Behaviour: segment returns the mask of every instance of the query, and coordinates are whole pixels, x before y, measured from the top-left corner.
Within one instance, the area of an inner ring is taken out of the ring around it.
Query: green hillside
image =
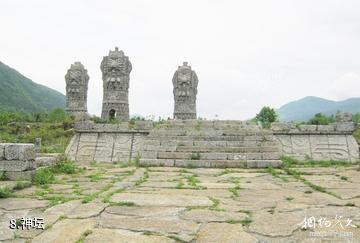
[[[291,102],[284,105],[277,110],[277,112],[281,121],[306,121],[310,119],[317,113],[321,113],[327,115],[335,115],[338,111],[355,113],[360,111],[360,98],[350,98],[343,101],[334,101],[321,98],[317,97],[309,96],[296,101]]]
[[[19,72],[0,62],[0,108],[4,109],[9,110],[19,111],[27,113],[40,112],[44,112],[49,111],[55,108],[65,108],[65,96],[59,92],[42,85],[37,84],[32,81],[21,74]]]

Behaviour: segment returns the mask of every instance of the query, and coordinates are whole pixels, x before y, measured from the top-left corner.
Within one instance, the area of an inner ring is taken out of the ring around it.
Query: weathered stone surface
[[[118,229],[94,229],[92,233],[88,236],[86,237],[85,242],[86,243],[95,243],[100,242],[115,243],[119,242],[134,243],[166,243],[175,242],[174,240],[167,238],[163,236],[149,235],[143,235],[143,234],[131,231]]]
[[[4,144],[4,154],[5,160],[20,160],[24,161],[33,160],[35,159],[35,149],[33,144],[29,144],[11,143],[7,143],[9,144]]]
[[[88,218],[93,217],[97,215],[105,209],[106,205],[107,204],[101,203],[96,203],[92,202],[84,204],[77,200],[76,201],[72,201],[57,205],[47,209],[45,212],[48,214],[57,215],[63,215],[68,217],[69,218]]]
[[[182,66],[179,66],[177,71],[175,73],[172,80],[173,84],[174,104],[174,119],[196,119],[196,100],[198,80],[196,73],[192,70],[190,66],[187,65],[187,62],[184,62]]]
[[[237,242],[256,243],[259,241],[255,237],[248,233],[244,231],[243,227],[239,224],[216,223],[209,223],[202,227],[197,235],[196,242],[200,243],[204,242],[205,243],[215,243],[219,242],[230,243]]]
[[[265,211],[257,211],[252,217],[252,221],[249,227],[249,231],[259,233],[264,235],[273,236],[288,236],[292,235],[295,230],[300,228],[300,225],[304,218],[303,216],[296,212],[284,213],[271,214]]]
[[[133,202],[138,205],[147,206],[153,205],[154,206],[176,206],[180,207],[193,206],[211,206],[213,202],[206,197],[199,196],[179,195],[164,195],[160,194],[158,195],[148,194],[126,193],[119,193],[112,196],[111,200],[115,202],[119,202],[124,201]]]
[[[128,93],[130,77],[129,76],[132,69],[131,63],[128,57],[124,55],[124,52],[115,47],[114,51],[109,50],[109,55],[104,57],[101,63],[101,67],[103,83],[103,100],[102,113],[101,117],[104,119],[108,119],[117,118],[127,120],[129,119],[129,108]]]
[[[4,160],[5,158],[5,144],[0,143],[0,160]]]
[[[78,120],[85,120],[88,118],[87,111],[87,97],[88,83],[89,77],[86,70],[83,65],[79,62],[75,62],[70,68],[65,76],[66,84],[66,110],[65,108],[66,114],[74,116]]]
[[[0,171],[15,172],[20,172],[22,171],[35,169],[35,166],[33,161],[29,161],[11,160],[1,160],[0,163]]]
[[[336,122],[339,123],[348,122],[352,122],[353,118],[352,120],[353,116],[352,118],[352,113],[348,112],[338,112],[336,115]]]
[[[0,208],[10,211],[12,210],[27,209],[43,208],[47,206],[49,204],[48,201],[44,200],[31,199],[27,198],[7,198],[5,199],[0,199]]]
[[[137,231],[145,231],[156,232],[164,234],[177,234],[181,238],[188,240],[193,239],[192,235],[198,230],[199,224],[189,221],[182,220],[176,217],[137,217],[123,216],[105,213],[104,212],[101,216],[99,224],[101,228],[108,228],[123,229]]]
[[[95,219],[66,219],[59,221],[53,225],[50,229],[44,232],[33,239],[32,242],[37,243],[37,242],[42,243],[57,243],[74,242],[78,240],[82,235],[85,231],[93,229],[96,223]]]
[[[20,180],[31,180],[32,176],[36,173],[36,170],[29,170],[25,171],[6,171],[5,174],[6,178],[13,181]]]
[[[137,207],[115,206],[111,206],[113,207],[109,207],[105,210],[107,213],[121,215],[130,216],[151,217],[160,217],[177,216],[180,212],[185,210],[185,208],[183,207],[161,207],[153,206]]]
[[[247,214],[243,213],[238,213],[222,211],[218,211],[205,209],[193,209],[191,210],[187,210],[183,212],[180,214],[180,218],[197,222],[212,222],[210,221],[223,222],[233,220],[238,221],[243,220],[248,217]]]

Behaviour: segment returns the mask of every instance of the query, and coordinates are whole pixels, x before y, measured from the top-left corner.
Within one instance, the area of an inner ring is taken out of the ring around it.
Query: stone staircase
[[[140,153],[140,165],[157,166],[196,167],[231,168],[250,168],[279,167],[281,163],[279,159],[280,155],[279,148],[274,136],[271,131],[263,130],[255,125],[250,125],[240,121],[209,121],[189,120],[181,121],[173,120],[156,126],[143,141],[142,147]]]

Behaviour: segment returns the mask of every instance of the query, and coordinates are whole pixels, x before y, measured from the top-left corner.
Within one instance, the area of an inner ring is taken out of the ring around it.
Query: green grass
[[[356,205],[354,203],[348,202],[350,203],[346,203],[345,206],[351,207],[355,207]]]
[[[0,187],[0,198],[8,198],[12,196],[13,196],[13,191],[8,187]]]
[[[33,186],[31,185],[33,184],[29,181],[16,181],[16,183],[13,189],[15,190],[19,190]]]
[[[224,222],[231,224],[241,224],[242,226],[246,226],[251,225],[249,224],[253,221],[251,219],[247,218],[243,219],[245,220],[235,220],[231,219]]]
[[[7,178],[6,175],[5,171],[1,171],[0,174],[0,181],[5,181],[9,179]]]
[[[113,202],[112,201],[111,206],[121,206],[132,207],[136,207],[139,206],[134,203],[135,202],[125,201],[121,201],[119,202]]]
[[[176,189],[182,189],[184,185],[185,184],[181,181],[179,181],[176,186]]]
[[[61,157],[56,163],[51,166],[50,167],[53,173],[73,174],[77,173],[77,172],[81,171],[81,169],[71,161],[65,157]]]
[[[143,176],[139,179],[136,181],[135,182],[135,186],[138,186],[145,182],[146,182],[149,177],[148,169],[146,169],[145,173],[144,171],[144,176]]]
[[[277,170],[276,170],[272,167],[271,166],[267,168],[267,172],[271,174],[272,176],[280,179],[285,182],[286,182],[290,181],[285,177],[281,176],[280,175]]]
[[[100,180],[103,173],[99,172],[95,172],[97,173],[93,173],[87,176],[89,178],[91,182],[96,182]]]
[[[344,176],[341,176],[340,179],[346,181],[348,181],[348,177]]]
[[[220,200],[212,197],[209,197],[209,198],[213,203],[213,205],[208,209],[215,211],[226,211],[223,209],[219,208]]]
[[[339,196],[332,192],[327,191],[325,188],[318,185],[314,184],[303,177],[301,176],[301,172],[300,172],[293,168],[296,164],[300,164],[298,163],[300,162],[295,159],[286,156],[282,156],[281,159],[283,162],[281,168],[289,175],[290,175],[296,179],[303,182],[306,185],[313,189],[313,190],[328,194],[333,196],[339,198]],[[337,165],[341,165],[345,162],[337,161],[317,161],[316,164],[322,167],[324,167],[330,163],[331,164]]]
[[[191,158],[189,159],[194,160],[200,160],[200,156],[201,157],[199,152],[195,152],[197,153],[192,153],[191,156]]]
[[[90,230],[85,230],[87,231],[83,232],[81,236],[75,243],[83,243],[84,242],[86,237],[91,234],[94,233]]]
[[[198,185],[196,184],[200,182],[196,177],[198,176],[194,174],[190,176],[185,176],[185,177],[187,180],[187,182],[190,186],[195,187]]]
[[[233,194],[232,196],[236,198],[240,196],[239,195],[238,188],[236,187],[234,188],[230,188],[227,190]]]
[[[55,181],[55,177],[53,171],[49,168],[40,168],[42,169],[38,169],[35,174],[32,178],[32,183],[36,185],[45,185],[51,183]]]
[[[286,197],[285,199],[288,201],[291,201],[295,198],[291,197]]]

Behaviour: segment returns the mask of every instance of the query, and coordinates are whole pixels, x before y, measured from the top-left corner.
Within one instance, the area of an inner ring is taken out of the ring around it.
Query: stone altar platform
[[[89,122],[81,122],[76,124],[76,134],[72,139],[66,151],[67,156],[74,161],[91,161],[115,163],[127,163],[135,161],[141,165],[158,166],[232,168],[230,167],[247,168],[278,167],[281,163],[280,159],[281,155],[287,155],[302,160],[338,160],[352,162],[358,161],[359,155],[357,143],[353,137],[350,124],[340,123],[325,126],[307,125],[296,127],[290,124],[274,123],[271,130],[262,129],[261,127],[241,121],[170,120],[162,123],[154,123],[150,121],[138,121],[133,124],[126,122],[118,124],[97,124]]]

